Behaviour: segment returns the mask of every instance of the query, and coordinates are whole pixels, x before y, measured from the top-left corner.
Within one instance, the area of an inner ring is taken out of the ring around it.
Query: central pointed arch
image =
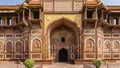
[[[78,24],[66,18],[62,18],[60,19],[59,19],[55,21],[50,24],[49,25],[47,29],[48,38],[48,42],[47,42],[50,48],[51,56],[53,59],[54,60],[55,60],[59,61],[58,56],[59,58],[58,49],[57,51],[58,48],[56,47],[61,45],[62,46],[63,45],[74,46],[76,47],[74,48],[79,47],[79,37],[80,37],[79,33],[79,29],[77,25]],[[75,55],[76,59],[79,58],[79,50],[76,49],[75,52],[77,53]],[[59,39],[53,39],[53,35],[55,37],[54,35],[60,36],[59,37]],[[71,54],[72,54],[74,53],[69,53],[68,56],[69,56],[68,60],[72,59],[71,58]],[[57,41],[59,41],[59,43],[54,44],[54,40]],[[73,39],[74,41],[72,44]],[[58,32],[56,32],[57,30]],[[67,50],[69,50],[68,48]],[[59,32],[59,35],[58,34]],[[66,44],[63,44],[64,43]]]
[[[71,20],[67,18],[63,17],[64,18],[61,18],[50,23],[48,26],[46,31],[49,33],[56,28],[62,25],[64,25],[70,28],[77,34],[78,34],[79,30],[77,23],[72,21],[73,20]]]

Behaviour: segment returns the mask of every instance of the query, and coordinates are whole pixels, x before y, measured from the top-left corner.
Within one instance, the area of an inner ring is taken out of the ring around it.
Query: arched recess
[[[0,41],[0,52],[4,52],[4,46],[2,41]]]
[[[29,50],[28,40],[25,40],[24,43],[24,52],[27,52],[28,54]]]
[[[50,52],[51,56],[49,57],[51,57],[55,60],[59,60],[57,58],[59,57],[58,54],[59,49],[58,48],[62,46],[67,47],[65,46],[69,46],[69,48],[74,45],[75,50],[74,54],[75,52],[75,59],[79,59],[80,57],[79,58],[80,53],[79,48],[80,42],[79,37],[80,39],[79,31],[79,27],[78,29],[77,23],[74,22],[66,18],[63,18],[59,19],[53,22],[50,22],[52,23],[48,25],[47,30],[48,37],[47,38],[48,42],[47,42],[49,46],[48,47],[50,51],[47,52]],[[72,52],[69,52],[69,56],[71,56]],[[66,49],[69,50],[71,51],[71,49]]]
[[[98,48],[102,48],[102,40],[99,40],[98,44]]]
[[[113,52],[120,52],[120,46],[119,41],[114,41],[113,44]]]
[[[16,40],[15,51],[17,53],[22,53],[23,49],[22,42],[18,40],[17,42]]]
[[[104,52],[110,52],[111,50],[111,42],[107,40],[104,42]]]
[[[103,43],[102,39],[100,40],[98,40],[98,52],[102,52],[103,50],[102,46],[103,48]]]
[[[32,52],[35,53],[41,53],[42,49],[41,51],[42,46],[41,45],[41,41],[39,39],[35,38],[34,40],[33,38],[32,45]]]
[[[94,50],[94,46],[95,48],[94,43],[95,45],[95,40],[92,38],[87,38],[85,41],[85,51],[93,52]]]
[[[8,53],[12,53],[13,52],[13,48],[12,41],[8,41],[6,42],[5,51]]]

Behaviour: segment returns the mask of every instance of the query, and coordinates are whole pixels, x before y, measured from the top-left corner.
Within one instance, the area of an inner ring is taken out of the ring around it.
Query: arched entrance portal
[[[68,60],[68,51],[67,50],[63,48],[64,49],[59,50],[59,62],[67,62]]]
[[[58,27],[51,32],[51,39],[50,37],[51,41],[50,39],[51,45],[51,53],[53,60],[58,61],[56,62],[63,61],[69,61],[71,58],[71,54],[74,53],[75,54],[76,40],[76,36],[73,30],[68,27],[64,25],[62,25]],[[68,51],[72,51],[70,52],[68,54]],[[61,48],[65,48],[66,49],[61,49]]]
[[[74,57],[77,57],[78,57],[79,53],[79,50],[75,48],[79,47],[78,43],[79,41],[78,31],[77,27],[75,23],[63,18],[64,19],[61,19],[57,21],[54,22],[54,25],[53,23],[47,27],[49,28],[48,31],[49,36],[50,40],[48,40],[50,43],[50,53],[51,59],[55,61],[55,62],[59,62],[63,61],[65,62],[69,61],[68,62],[72,59],[77,59],[75,58]],[[75,56],[73,57],[73,55]]]

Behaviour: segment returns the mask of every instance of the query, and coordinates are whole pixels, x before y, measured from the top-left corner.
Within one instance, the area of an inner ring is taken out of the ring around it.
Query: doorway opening
[[[68,62],[68,51],[67,50],[63,48],[64,49],[59,50],[59,62]]]

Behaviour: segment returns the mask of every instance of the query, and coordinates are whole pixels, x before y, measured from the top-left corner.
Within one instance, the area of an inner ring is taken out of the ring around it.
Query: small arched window
[[[61,42],[65,42],[65,37],[62,37]]]

